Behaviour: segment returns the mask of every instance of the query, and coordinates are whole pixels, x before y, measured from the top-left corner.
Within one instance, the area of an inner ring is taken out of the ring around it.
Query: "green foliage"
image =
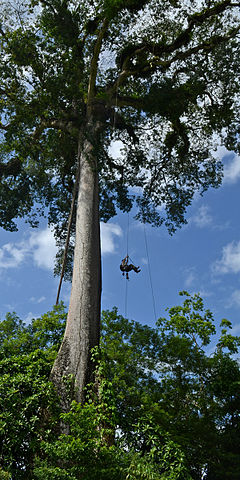
[[[11,478],[10,474],[8,472],[4,471],[0,468],[0,480],[10,480]]]
[[[170,435],[166,432],[164,432],[161,426],[156,424],[154,417],[150,412],[145,417],[141,418],[136,427],[135,432],[136,436],[144,437],[145,446],[144,447],[145,451],[143,454],[140,452],[134,452],[126,479],[135,480],[155,480],[159,479],[178,480],[192,480],[186,465],[186,459],[182,450],[178,444],[172,440]]]
[[[186,461],[181,449],[167,434],[163,434],[160,428],[154,425],[150,413],[147,418],[142,418],[138,424],[132,426],[136,436],[144,436],[146,443],[146,452],[141,452],[134,450],[133,445],[126,445],[122,438],[116,441],[115,437],[116,421],[112,383],[105,379],[101,379],[98,398],[91,395],[85,405],[80,405],[73,402],[70,412],[61,416],[63,422],[68,425],[70,431],[68,435],[62,435],[54,442],[42,442],[42,449],[47,458],[43,460],[37,459],[34,473],[37,479],[66,478],[73,480],[98,480],[126,480],[154,480],[166,478],[180,480],[192,480],[186,467]],[[98,374],[102,375],[104,367],[100,366]]]
[[[58,401],[52,385],[48,379],[51,368],[61,341],[66,315],[62,304],[38,319],[34,319],[29,325],[25,325],[15,314],[7,314],[5,319],[0,324],[0,459],[0,465],[9,472],[9,478],[23,479],[30,478],[34,461],[34,453],[39,450],[41,438],[48,438],[58,418]],[[8,478],[7,475],[0,478]]]
[[[103,4],[103,8],[104,14],[105,15],[111,19],[113,18],[119,13],[123,10],[127,10],[134,13],[137,12],[143,8],[148,2],[148,0],[104,0]]]
[[[66,315],[62,305],[26,325],[14,314],[8,314],[0,324],[0,465],[2,478],[22,479],[121,480],[201,480],[204,472],[206,480],[239,480],[240,405],[239,398],[240,375],[239,362],[230,356],[238,350],[240,337],[231,335],[231,322],[225,319],[221,321],[219,335],[210,311],[206,309],[199,294],[191,296],[186,292],[180,292],[184,298],[182,304],[168,309],[168,318],[159,319],[155,328],[130,321],[118,314],[117,310],[103,312],[101,350],[93,352],[97,366],[95,383],[88,387],[86,402],[82,405],[73,402],[69,412],[61,413],[55,393],[48,378],[63,332]],[[59,421],[64,428],[66,433],[59,433]],[[206,347],[211,347],[211,354],[207,353]]]
[[[185,299],[182,305],[168,309],[169,318],[162,318],[158,320],[156,329],[130,322],[118,315],[116,310],[103,313],[103,349],[107,355],[107,376],[111,379],[117,406],[118,417],[117,423],[128,446],[134,444],[134,450],[142,453],[151,450],[144,428],[140,427],[137,434],[135,425],[142,424],[143,419],[147,417],[146,430],[152,425],[158,438],[164,444],[167,434],[169,440],[174,442],[175,447],[180,449],[185,458],[184,468],[188,468],[189,473],[194,480],[200,480],[204,470],[207,478],[237,479],[239,475],[239,454],[236,449],[239,439],[239,412],[240,408],[239,395],[239,384],[240,374],[238,362],[230,356],[238,350],[239,338],[230,334],[231,322],[224,320],[220,323],[226,327],[226,332],[221,332],[216,342],[215,337],[216,330],[211,312],[204,308],[203,301],[198,294],[191,297],[187,292],[181,292]],[[216,344],[210,356],[206,352],[206,347],[210,342]],[[230,441],[231,435],[231,431],[234,440]],[[172,478],[177,478],[175,471]],[[187,478],[186,471],[182,478]]]
[[[237,75],[239,67],[237,3],[215,0],[201,7],[186,0],[181,2],[173,0],[97,0],[93,2],[23,0],[16,10],[8,0],[3,0],[0,10],[1,85],[0,120],[1,141],[0,150],[0,226],[10,230],[16,229],[16,218],[25,217],[33,226],[37,226],[38,216],[47,212],[49,223],[54,227],[60,250],[58,261],[66,238],[66,217],[70,208],[78,152],[82,147],[86,138],[92,142],[98,167],[100,191],[100,212],[104,222],[115,215],[117,208],[128,212],[136,199],[139,220],[159,225],[165,224],[171,234],[185,222],[185,213],[196,191],[202,193],[210,187],[219,187],[222,176],[222,164],[212,157],[216,135],[221,136],[224,128],[224,142],[232,150],[238,148],[238,106],[235,101],[239,90]],[[122,143],[122,157],[116,161],[109,148],[116,139]],[[129,191],[133,186],[140,187],[134,198],[130,198]],[[66,275],[71,276],[72,247]],[[93,133],[97,124],[100,131],[99,136]],[[89,82],[94,84],[89,91]],[[73,221],[72,238],[75,230]]]
[[[199,294],[195,294],[193,298],[186,292],[184,291],[179,294],[187,296],[182,306],[173,307],[169,309],[169,320],[159,319],[157,322],[158,327],[160,327],[163,336],[165,331],[175,332],[179,335],[181,335],[185,338],[190,338],[197,347],[200,348],[209,344],[211,339],[211,336],[216,333],[213,317],[212,313],[208,310],[204,310],[203,301]]]
[[[62,421],[69,425],[70,431],[69,435],[60,435],[56,441],[51,443],[47,442],[42,444],[42,449],[48,459],[42,462],[38,460],[37,465],[34,471],[36,478],[40,479],[65,478],[70,478],[71,480],[84,479],[116,480],[124,478],[122,471],[124,464],[124,454],[114,445],[110,446],[104,445],[102,437],[103,434],[100,427],[103,414],[104,404],[96,406],[93,402],[88,402],[84,406],[73,403],[70,413],[62,415]],[[52,477],[53,473],[57,476]],[[103,417],[106,418],[106,412]],[[61,464],[61,468],[57,467]]]

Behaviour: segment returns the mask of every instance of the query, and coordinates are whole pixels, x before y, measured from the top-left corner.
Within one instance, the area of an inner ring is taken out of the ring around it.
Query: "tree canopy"
[[[96,153],[100,187],[100,217],[105,221],[116,214],[116,207],[127,212],[135,199],[138,206],[137,218],[158,225],[165,222],[170,232],[183,223],[185,211],[197,191],[202,193],[210,186],[216,187],[221,183],[222,167],[212,154],[219,136],[228,148],[237,150],[237,132],[238,104],[236,96],[239,87],[237,77],[239,58],[238,42],[239,26],[238,2],[228,0],[220,1],[130,0],[126,1],[114,0],[76,1],[72,0],[19,0],[13,4],[5,0],[2,4],[0,14],[0,44],[2,53],[0,66],[1,122],[0,172],[1,180],[1,226],[10,230],[16,229],[15,218],[26,217],[34,227],[38,224],[38,214],[47,214],[60,244],[66,235],[66,216],[70,208],[74,180],[77,168],[77,154],[86,137],[90,137]],[[91,138],[92,134],[86,124],[90,110],[94,124],[99,126],[99,134]],[[121,157],[113,156],[113,141],[121,141]]]

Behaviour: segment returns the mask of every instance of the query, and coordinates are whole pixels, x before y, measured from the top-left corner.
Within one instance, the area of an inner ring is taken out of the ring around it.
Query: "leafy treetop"
[[[58,0],[20,0],[12,4],[5,0],[2,4],[0,14],[0,46],[2,54],[0,63],[1,129],[0,164],[1,226],[10,230],[17,229],[14,219],[26,216],[33,226],[37,225],[39,215],[48,211],[48,220],[53,225],[60,244],[66,234],[66,214],[69,210],[74,179],[77,167],[77,155],[86,137],[91,139],[95,149],[99,173],[101,216],[106,221],[116,213],[116,207],[128,212],[135,198],[138,206],[137,219],[159,225],[164,221],[170,232],[183,223],[185,211],[196,191],[202,193],[210,186],[216,187],[221,183],[222,167],[212,156],[216,138],[220,136],[228,148],[237,149],[237,111],[236,94],[239,87],[236,74],[240,57],[237,42],[239,30],[238,2],[231,0],[192,1],[162,0],[96,0],[92,1]],[[121,142],[121,156],[113,155],[116,140]],[[99,128],[97,136],[89,122]]]

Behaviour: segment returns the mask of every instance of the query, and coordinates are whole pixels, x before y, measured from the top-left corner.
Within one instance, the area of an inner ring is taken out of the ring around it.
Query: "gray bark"
[[[50,377],[57,389],[63,409],[67,412],[72,398],[79,402],[84,402],[84,388],[93,378],[94,365],[91,359],[91,349],[99,344],[100,324],[101,280],[101,262],[100,239],[99,208],[98,176],[97,163],[92,142],[86,139],[79,149],[80,173],[76,225],[76,237],[71,295],[66,328],[63,341],[52,370]],[[72,386],[75,390],[70,389],[69,378],[72,378]]]

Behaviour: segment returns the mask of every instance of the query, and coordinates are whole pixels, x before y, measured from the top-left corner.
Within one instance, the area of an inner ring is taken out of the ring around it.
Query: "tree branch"
[[[159,67],[162,71],[166,71],[173,63],[179,60],[184,60],[201,51],[205,51],[208,52],[221,43],[223,43],[232,38],[240,31],[240,26],[231,29],[228,34],[223,36],[219,35],[215,35],[208,40],[196,46],[184,51],[177,52],[171,59],[167,60],[154,59],[148,62],[141,68],[133,70],[128,72],[128,76],[132,75],[137,77],[146,76],[146,74],[155,73]]]
[[[184,60],[194,54],[197,53],[202,50],[203,51],[210,51],[215,47],[221,43],[223,43],[232,38],[240,31],[240,26],[230,30],[229,34],[224,36],[216,35],[212,37],[208,40],[202,43],[195,47],[193,47],[188,50],[181,52],[179,52],[169,60],[165,62],[161,61],[158,64],[156,61],[156,68],[159,64],[163,69],[165,69],[169,68],[171,64],[178,60]]]
[[[100,31],[99,32],[96,42],[92,59],[91,64],[90,74],[88,88],[88,105],[91,105],[90,104],[93,99],[95,95],[96,83],[97,71],[98,67],[99,55],[101,50],[102,42],[108,26],[109,21],[105,18],[103,21],[102,27]]]
[[[221,13],[229,7],[236,6],[238,5],[232,5],[230,0],[227,0],[201,12],[189,16],[188,25],[175,39],[171,44],[158,43],[160,44],[147,42],[135,45],[129,45],[122,51],[120,61],[121,70],[127,60],[129,66],[130,58],[141,56],[144,52],[151,54],[155,57],[160,57],[164,54],[169,54],[174,52],[182,47],[186,46],[190,43],[194,27],[201,25],[209,18]],[[150,73],[153,69],[152,65],[155,63],[167,68],[172,62],[169,65],[169,61],[162,61],[158,58],[158,63],[153,58],[143,70],[144,73]],[[216,36],[216,38],[225,39],[231,38],[227,36]],[[151,62],[151,68],[149,67]],[[130,74],[134,74],[132,71]],[[117,79],[115,83],[117,83]]]
[[[127,71],[126,70],[122,71],[118,78],[114,83],[107,91],[107,93],[110,97],[112,106],[127,107],[131,107],[139,109],[147,112],[147,98],[142,97],[141,99],[135,98],[128,96],[123,96],[117,95],[113,99],[113,93],[117,86],[118,80],[122,74],[123,81],[124,80],[131,75],[138,77],[144,76],[145,77],[147,73],[154,73],[160,67],[164,71],[168,69],[173,63],[179,60],[185,60],[195,54],[202,51],[207,52],[211,51],[212,49],[220,44],[225,42],[234,37],[240,30],[240,25],[230,30],[227,35],[223,36],[217,35],[202,43],[185,51],[181,51],[176,53],[171,59],[165,61],[161,60],[155,62],[155,65],[153,62],[149,63],[142,68]]]
[[[144,98],[139,99],[128,96],[117,96],[117,105],[120,107],[131,107],[136,108],[141,110],[141,109],[145,111],[145,103]]]
[[[72,122],[68,120],[64,121],[60,119],[53,119],[49,120],[42,120],[38,127],[35,130],[32,135],[33,139],[35,140],[39,139],[41,135],[45,129],[50,128],[61,130],[69,132],[74,126]]]
[[[231,4],[231,0],[226,0],[221,3],[219,3],[213,7],[205,9],[201,12],[197,12],[189,16],[188,21],[188,25],[186,29],[168,46],[170,52],[171,52],[189,43],[193,29],[197,25],[201,25],[209,18],[221,13],[228,8]]]
[[[130,60],[132,56],[131,51],[127,57],[123,60],[122,65],[122,70],[115,81],[107,91],[110,95],[114,94],[117,90],[124,82],[126,78],[137,73],[137,71],[138,70],[129,68],[130,66]],[[137,55],[139,55],[144,52],[145,48],[145,45],[140,45],[136,48],[135,53]]]
[[[5,38],[6,37],[6,33],[3,31],[2,26],[0,23],[0,34]]]

